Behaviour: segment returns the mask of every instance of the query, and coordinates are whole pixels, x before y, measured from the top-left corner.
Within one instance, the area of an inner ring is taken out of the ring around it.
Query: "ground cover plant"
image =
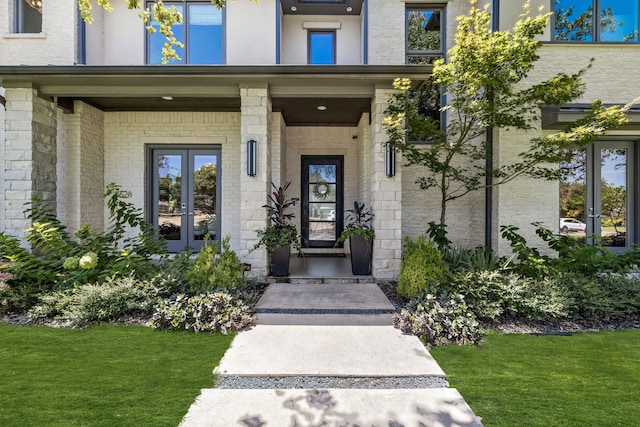
[[[157,331],[141,326],[124,326],[102,325],[84,329],[59,329],[40,326],[15,326],[0,323],[0,379],[0,394],[2,401],[0,408],[0,425],[8,427],[29,425],[38,426],[62,426],[79,425],[102,426],[177,426],[202,388],[211,387],[214,379],[211,372],[212,367],[216,366],[232,340],[232,335],[210,334],[190,334],[182,332]]]
[[[624,426],[637,425],[640,414],[638,391],[640,387],[640,371],[637,366],[640,355],[640,330],[579,333],[571,336],[540,336],[513,334],[505,335],[491,333],[480,346],[469,347],[450,346],[434,348],[430,352],[447,374],[450,385],[459,390],[486,427],[513,426]]]

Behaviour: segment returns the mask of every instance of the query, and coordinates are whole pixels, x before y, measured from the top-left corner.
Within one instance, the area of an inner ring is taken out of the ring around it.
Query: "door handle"
[[[589,213],[588,218],[599,218],[602,216],[599,214],[590,214]]]

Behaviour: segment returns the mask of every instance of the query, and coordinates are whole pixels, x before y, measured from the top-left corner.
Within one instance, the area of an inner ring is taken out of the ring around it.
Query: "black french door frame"
[[[343,243],[338,243],[337,240],[342,232],[344,225],[344,156],[338,155],[306,155],[301,157],[301,224],[302,246],[308,248],[324,248],[343,247]],[[324,177],[329,179],[311,177],[310,171],[320,171],[324,169],[329,171]],[[325,189],[328,197],[323,198]],[[335,170],[335,177],[331,176]],[[332,190],[336,193],[331,196]]]

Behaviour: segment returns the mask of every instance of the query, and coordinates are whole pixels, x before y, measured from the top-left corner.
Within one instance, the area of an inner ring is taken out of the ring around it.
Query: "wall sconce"
[[[256,176],[257,172],[257,141],[251,138],[247,143],[247,176]]]
[[[394,177],[396,172],[396,156],[395,149],[388,144],[387,144],[385,148],[385,173],[387,177]]]

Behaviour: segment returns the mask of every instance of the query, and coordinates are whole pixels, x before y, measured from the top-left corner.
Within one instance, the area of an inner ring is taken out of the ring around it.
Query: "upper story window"
[[[204,2],[192,1],[182,2],[164,2],[165,6],[174,6],[183,15],[183,22],[173,26],[173,31],[177,39],[184,44],[184,48],[176,47],[176,51],[181,61],[170,60],[169,64],[220,64],[224,63],[223,9],[219,9],[209,1]],[[165,42],[165,38],[157,30],[156,33],[147,35],[147,63],[152,64],[162,64],[162,48]],[[152,22],[153,27],[158,29],[160,25],[156,22]]]
[[[444,38],[443,29],[444,9],[430,6],[407,6],[406,13],[406,63],[411,64],[432,64],[434,60],[444,56]]]
[[[14,25],[16,33],[42,33],[42,6],[43,0],[15,0],[14,6],[15,16],[15,21]]]
[[[640,0],[554,0],[554,40],[570,42],[639,42]]]
[[[336,64],[336,32],[332,30],[324,30],[320,31],[314,30],[308,30],[308,64]]]

